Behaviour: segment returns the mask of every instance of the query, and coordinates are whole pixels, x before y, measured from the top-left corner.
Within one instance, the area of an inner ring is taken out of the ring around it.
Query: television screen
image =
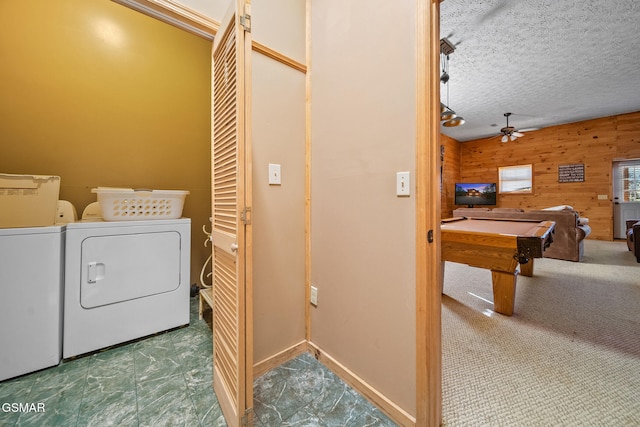
[[[455,205],[466,205],[471,208],[475,205],[496,205],[496,183],[456,183],[455,192]]]

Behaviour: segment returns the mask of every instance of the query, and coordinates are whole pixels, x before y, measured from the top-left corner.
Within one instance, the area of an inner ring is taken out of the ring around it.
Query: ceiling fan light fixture
[[[508,112],[503,114],[506,118],[506,126],[500,129],[500,133],[502,134],[501,142],[515,141],[518,138],[524,136],[524,134],[515,129],[513,126],[509,126],[509,118],[513,113]]]

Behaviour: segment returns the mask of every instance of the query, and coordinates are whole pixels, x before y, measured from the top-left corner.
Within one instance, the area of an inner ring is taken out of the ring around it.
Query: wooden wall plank
[[[497,138],[486,138],[459,143],[459,165],[456,170],[455,160],[446,156],[443,174],[442,217],[451,216],[449,208],[453,209],[453,187],[456,181],[497,181],[497,167],[533,163],[533,194],[523,195],[498,195],[498,207],[532,209],[565,204],[573,206],[583,216],[589,218],[593,233],[588,238],[613,241],[612,162],[616,160],[640,158],[640,112],[627,114],[556,126],[526,133],[525,137],[512,142],[502,143]],[[558,165],[583,163],[585,167],[585,181],[580,183],[558,183]],[[442,140],[446,142],[446,150],[455,153],[456,141],[443,136]],[[608,200],[599,200],[597,195],[606,195]]]
[[[460,181],[460,143],[452,138],[441,134],[440,142],[443,156],[441,156],[442,176],[441,203],[441,217],[445,218],[453,216],[454,202],[454,185],[449,185],[449,183],[454,183]]]

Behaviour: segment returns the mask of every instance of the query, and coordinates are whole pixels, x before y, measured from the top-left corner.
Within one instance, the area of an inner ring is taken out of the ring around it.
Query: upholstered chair
[[[629,250],[635,255],[637,262],[640,262],[640,219],[632,219],[626,221],[627,237],[627,243]]]

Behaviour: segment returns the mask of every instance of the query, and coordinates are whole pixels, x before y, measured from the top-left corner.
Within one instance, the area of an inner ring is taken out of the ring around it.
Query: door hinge
[[[240,24],[246,32],[251,32],[251,15],[247,14],[243,14],[245,15],[240,16]]]
[[[242,210],[241,215],[241,220],[243,221],[244,225],[248,225],[251,224],[251,207],[246,207]]]
[[[427,239],[428,243],[433,243],[434,239],[433,234],[433,230],[428,230],[427,235]]]
[[[245,410],[244,415],[243,415],[241,420],[242,426],[245,426],[250,427],[254,426],[254,415],[253,408],[249,408]]]

